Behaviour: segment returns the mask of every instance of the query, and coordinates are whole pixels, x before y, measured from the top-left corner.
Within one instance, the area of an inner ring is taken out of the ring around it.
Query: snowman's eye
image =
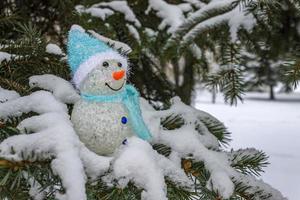
[[[121,67],[122,67],[122,63],[118,62],[118,66]]]
[[[105,61],[106,62],[103,62],[102,66],[107,68],[108,66],[109,68],[109,63]]]

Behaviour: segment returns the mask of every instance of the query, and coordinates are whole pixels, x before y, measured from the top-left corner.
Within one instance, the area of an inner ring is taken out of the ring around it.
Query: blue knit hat
[[[68,62],[72,72],[73,76],[73,81],[78,89],[80,84],[89,73],[96,67],[102,64],[106,60],[115,59],[122,63],[122,66],[127,67],[127,59],[119,54],[118,52],[114,50],[105,43],[87,34],[83,28],[77,25],[73,25],[69,31],[68,40]]]

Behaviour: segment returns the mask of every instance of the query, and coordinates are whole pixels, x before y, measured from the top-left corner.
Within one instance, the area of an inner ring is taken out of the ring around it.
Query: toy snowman
[[[126,84],[126,80],[128,68],[128,64],[127,59],[109,46],[104,42],[93,37],[86,33],[80,26],[74,25],[69,32],[68,45],[68,60],[73,76],[73,82],[80,93],[81,98],[74,106],[71,117],[74,128],[80,139],[91,151],[101,155],[108,155],[113,153],[120,145],[125,144],[128,137],[135,135],[145,140],[149,140],[151,137],[149,131],[142,118],[139,103],[139,94],[133,86]]]

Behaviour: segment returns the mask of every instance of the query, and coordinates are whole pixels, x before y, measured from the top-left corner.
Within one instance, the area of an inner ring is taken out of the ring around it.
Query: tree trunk
[[[270,85],[270,89],[269,93],[270,91],[269,96],[270,101],[271,100],[275,100],[275,97],[273,85]]]
[[[216,90],[212,90],[212,103],[215,104],[216,102]]]
[[[195,82],[194,77],[194,69],[193,64],[194,66],[194,61],[190,54],[186,54],[185,57],[185,64],[182,76],[183,76],[183,82],[181,86],[175,89],[177,94],[185,104],[190,105],[191,103],[192,98],[192,94],[194,87]]]

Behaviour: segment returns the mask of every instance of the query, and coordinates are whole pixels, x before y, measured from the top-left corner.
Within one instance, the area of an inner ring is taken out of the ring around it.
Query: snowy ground
[[[230,146],[235,149],[239,148],[252,147],[263,150],[270,156],[269,161],[271,164],[265,169],[266,173],[262,177],[265,181],[269,183],[274,187],[280,190],[289,200],[299,200],[300,192],[300,104],[300,93],[296,93],[291,95],[277,94],[278,100],[273,102],[267,100],[267,94],[251,93],[247,94],[243,104],[239,103],[237,107],[232,107],[224,104],[221,96],[218,96],[216,105],[210,103],[211,96],[207,92],[199,91],[194,105],[199,109],[206,111],[212,114],[224,123],[232,133],[232,141]]]

